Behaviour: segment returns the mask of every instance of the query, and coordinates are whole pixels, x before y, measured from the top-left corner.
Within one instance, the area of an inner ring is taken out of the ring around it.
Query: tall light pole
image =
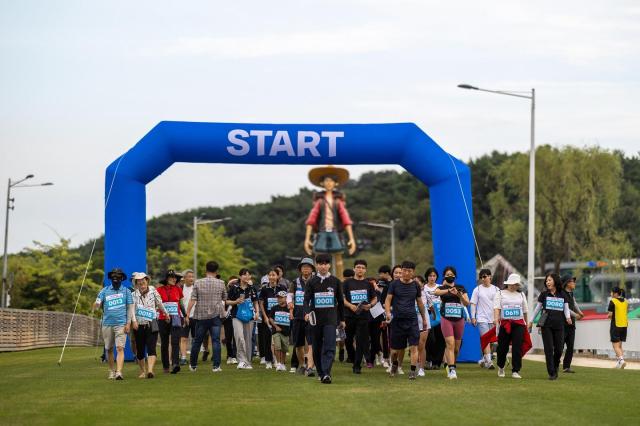
[[[0,307],[5,308],[7,307],[7,296],[6,292],[8,289],[7,281],[8,267],[8,240],[9,218],[9,211],[14,209],[13,203],[15,199],[10,197],[11,188],[48,186],[54,185],[50,182],[40,184],[26,185],[19,185],[23,182],[34,177],[32,173],[22,179],[14,182],[10,178],[8,179],[5,222],[4,243],[3,265],[2,278],[2,291],[0,303]]]
[[[534,255],[535,247],[535,88],[525,92],[489,90],[480,88],[466,84],[461,84],[457,87],[464,89],[476,90],[491,93],[516,97],[523,98],[531,100],[530,138],[529,169],[529,200],[528,233],[527,283],[527,298],[529,309],[533,309],[534,299],[534,272],[535,259]]]
[[[205,219],[201,217],[195,216],[193,218],[194,244],[193,259],[193,263],[194,279],[197,279],[197,258],[198,242],[197,229],[198,225],[216,223],[224,221],[231,220],[231,217],[227,217],[218,219]]]
[[[395,240],[395,227],[399,219],[391,219],[389,224],[381,223],[377,223],[362,221],[358,223],[360,224],[372,227],[383,228],[391,230],[390,231],[391,245],[391,268],[396,265]]]

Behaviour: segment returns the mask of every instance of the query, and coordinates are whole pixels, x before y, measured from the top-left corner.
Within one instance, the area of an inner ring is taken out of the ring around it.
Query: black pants
[[[346,323],[352,319],[349,318],[345,318],[345,335],[346,335],[344,343],[346,349],[347,355],[347,359],[353,363],[355,356],[355,328],[349,327]]]
[[[363,358],[368,359],[370,355],[369,346],[369,324],[368,319],[350,318],[346,318],[346,330],[347,336],[352,335],[352,342],[355,341],[355,347],[353,361],[353,369],[360,369]],[[349,338],[348,336],[347,340],[348,343]],[[353,350],[353,343],[352,345],[352,352]]]
[[[133,331],[135,335],[136,349],[136,356],[139,361],[145,358],[145,348],[146,350],[146,356],[156,356],[156,348],[158,336],[158,332],[151,332],[151,325],[150,324],[146,325],[139,325],[138,330]]]
[[[442,363],[446,346],[445,342],[444,337],[441,330],[441,326],[439,324],[431,329],[428,335],[426,345],[427,349],[426,356],[426,360],[432,364],[439,367]]]
[[[512,372],[520,372],[522,365],[522,347],[525,331],[525,325],[511,323],[511,332],[509,335],[502,325],[498,333],[497,364],[499,368],[504,368],[509,347],[511,344],[512,352]]]
[[[567,369],[571,367],[571,364],[573,356],[574,349],[575,335],[575,330],[576,332],[575,326],[566,325],[564,329],[564,345],[566,345],[566,349],[564,354],[563,363],[563,369]]]
[[[367,362],[373,364],[375,360],[376,355],[381,351],[381,345],[380,341],[381,335],[380,321],[371,321],[368,323],[369,333],[370,347],[370,351],[369,355],[366,359]]]
[[[267,325],[264,321],[258,324],[258,341],[260,357],[264,357],[266,362],[273,363],[273,354],[271,348],[271,338],[272,334],[271,331]]]
[[[230,317],[224,320],[223,324],[225,335],[225,345],[227,354],[227,358],[236,358],[236,349],[235,344],[233,327],[232,318]]]
[[[549,376],[557,375],[561,356],[563,351],[564,341],[564,327],[558,329],[547,327],[541,327],[545,355],[546,365]]]
[[[382,346],[383,358],[388,360],[390,356],[390,352],[389,331],[389,327],[387,326],[381,329],[381,340]]]
[[[179,364],[179,359],[180,349],[179,344],[182,331],[182,327],[173,327],[171,324],[164,321],[159,321],[159,331],[161,342],[161,355],[163,367],[165,369],[169,369],[170,365],[168,352],[169,342],[171,342],[171,365],[175,366]]]
[[[335,357],[336,337],[336,324],[331,325],[317,325],[312,328],[313,344],[313,355],[316,368],[319,377],[321,378],[326,375],[330,375],[333,362]]]

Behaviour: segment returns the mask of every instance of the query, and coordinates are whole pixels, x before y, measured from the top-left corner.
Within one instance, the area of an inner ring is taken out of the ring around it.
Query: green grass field
[[[107,367],[94,359],[94,348],[67,348],[61,368],[57,364],[61,348],[54,348],[17,353],[0,353],[0,424],[136,424],[140,425],[177,424],[280,424],[326,425],[429,424],[545,424],[549,425],[636,424],[640,385],[640,372],[636,371],[576,367],[576,375],[562,375],[558,381],[548,382],[544,363],[526,362],[522,371],[523,380],[499,379],[496,372],[483,370],[474,364],[459,365],[457,381],[447,381],[444,371],[429,371],[426,378],[409,381],[405,375],[391,380],[381,368],[366,370],[359,376],[353,375],[348,365],[336,363],[333,370],[334,384],[322,385],[316,379],[265,369],[255,363],[253,371],[239,371],[224,364],[222,373],[212,374],[209,362],[194,373],[184,369],[177,375],[160,374],[153,380],[137,379],[137,366],[129,362],[124,367],[125,381],[106,380]]]

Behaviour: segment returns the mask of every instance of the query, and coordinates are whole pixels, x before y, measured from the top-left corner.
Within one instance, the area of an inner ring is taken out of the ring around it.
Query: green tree
[[[581,149],[572,147],[556,148],[541,145],[536,152],[536,249],[538,266],[542,266],[547,262],[553,262],[555,271],[559,271],[560,264],[563,260],[602,258],[614,259],[630,255],[631,248],[625,233],[615,229],[613,225],[614,213],[620,202],[621,163],[618,156],[597,147]],[[493,171],[498,187],[489,197],[493,219],[493,233],[503,241],[504,255],[521,268],[526,264],[528,205],[528,155],[516,153]]]

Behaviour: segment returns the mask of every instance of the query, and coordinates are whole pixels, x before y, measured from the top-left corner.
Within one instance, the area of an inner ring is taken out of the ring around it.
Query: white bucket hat
[[[504,283],[504,285],[512,285],[516,284],[520,286],[522,285],[521,280],[521,278],[519,274],[513,273],[514,274],[510,274],[508,278]]]
[[[149,282],[150,278],[146,273],[142,272],[134,272],[131,277],[131,280],[134,281],[140,279],[145,279]]]

